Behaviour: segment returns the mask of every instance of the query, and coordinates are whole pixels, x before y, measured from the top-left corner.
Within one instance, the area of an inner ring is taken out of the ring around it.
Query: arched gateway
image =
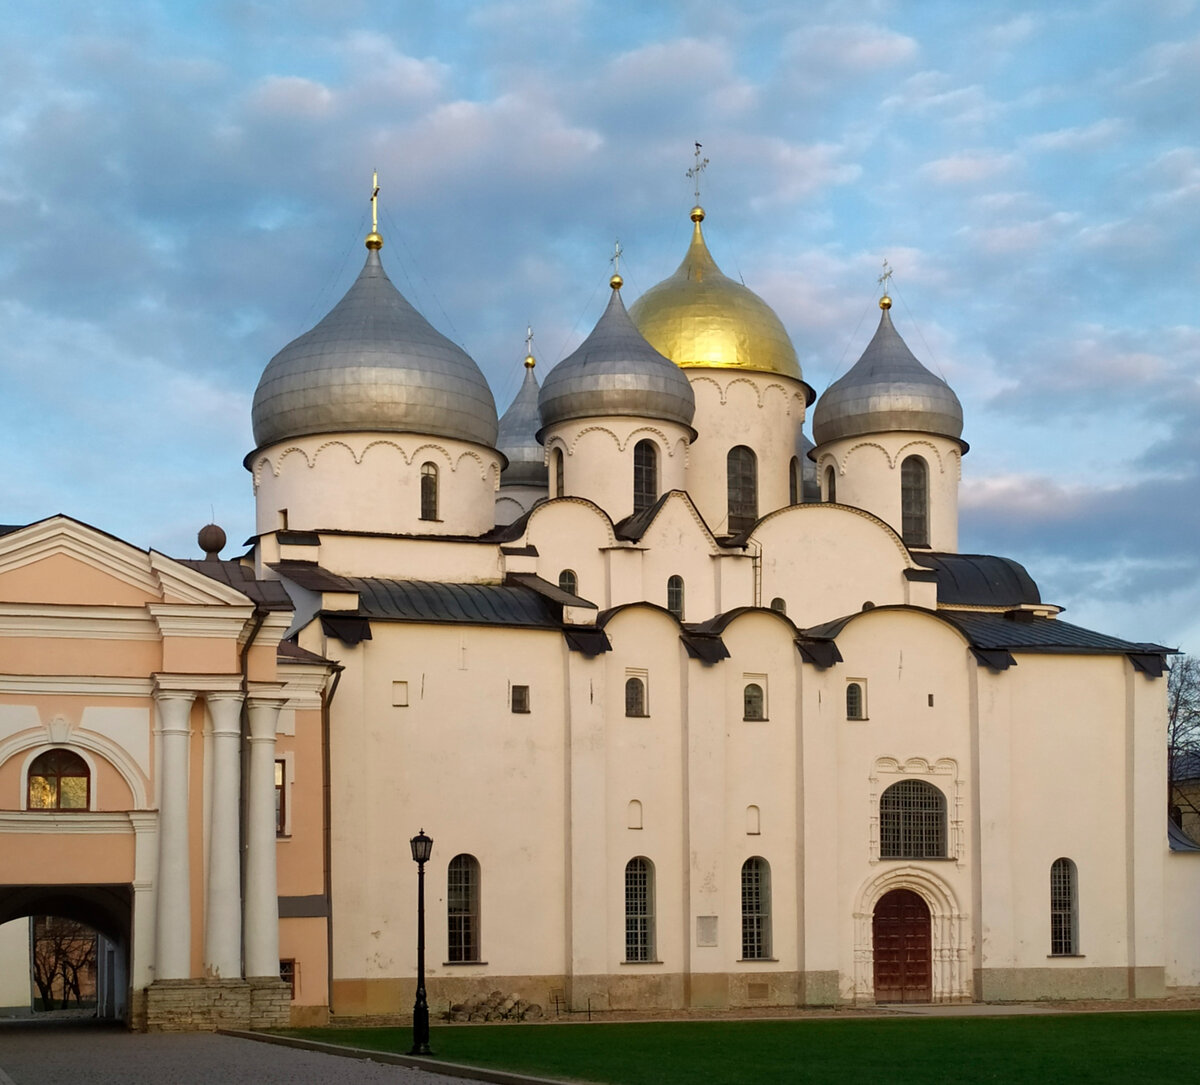
[[[876,904],[872,923],[874,971],[875,1002],[928,1002],[932,1000],[931,916],[928,906],[919,894],[909,889],[895,889],[884,894]]]

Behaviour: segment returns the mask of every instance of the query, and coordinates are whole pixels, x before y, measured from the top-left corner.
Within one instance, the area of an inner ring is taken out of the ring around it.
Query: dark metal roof
[[[569,606],[598,609],[595,603],[569,592],[533,573],[507,573],[506,583],[526,588],[561,606]]]
[[[649,527],[668,498],[673,491],[669,491],[662,495],[652,504],[646,508],[630,515],[614,524],[614,533],[618,538],[629,541],[638,541]]]
[[[680,637],[688,656],[708,664],[714,664],[731,656],[727,647],[719,636],[691,631],[684,631]]]
[[[938,603],[950,605],[977,605],[1007,606],[1042,603],[1038,587],[1023,566],[1015,561],[1000,556],[913,551],[912,558],[919,565],[935,572],[938,586]]]
[[[323,664],[341,670],[340,665],[318,654],[301,647],[293,640],[287,639],[280,641],[277,651],[278,657],[294,662]]]
[[[291,561],[281,561],[268,565],[272,569],[301,587],[315,592],[350,592],[354,590],[345,578],[329,572],[313,562]]]
[[[1200,852],[1200,844],[1193,840],[1178,826],[1168,818],[1167,830],[1169,850],[1173,852]]]
[[[345,577],[340,579],[359,595],[359,615],[372,619],[405,621],[494,625],[560,629],[562,625],[560,608],[542,595],[526,587],[512,585],[430,582],[373,578]]]
[[[186,566],[242,593],[257,605],[269,610],[293,610],[293,604],[283,584],[276,580],[256,580],[252,568],[236,560],[175,559],[180,564]]]
[[[6,525],[0,524],[0,536],[19,530],[26,525]]]

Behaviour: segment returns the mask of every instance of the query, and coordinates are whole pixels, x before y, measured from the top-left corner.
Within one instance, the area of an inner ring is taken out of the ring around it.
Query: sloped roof
[[[253,569],[237,560],[173,559],[180,564],[205,575],[243,594],[257,605],[268,610],[293,610],[293,604],[283,584],[276,580],[255,580]]]
[[[1039,589],[1024,567],[1014,560],[998,556],[920,551],[911,551],[911,557],[919,565],[935,572],[937,580],[939,605],[986,605],[1007,606],[1041,603]]]

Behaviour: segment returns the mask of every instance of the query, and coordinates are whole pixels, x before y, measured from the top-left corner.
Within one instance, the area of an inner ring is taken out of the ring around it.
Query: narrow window
[[[794,505],[800,503],[802,491],[801,484],[801,469],[798,457],[793,457],[790,462],[789,469],[789,504]]]
[[[426,461],[421,468],[421,508],[420,519],[425,520],[438,520],[438,470],[435,464]]]
[[[561,497],[565,495],[564,476],[564,456],[561,449],[555,449],[553,453],[555,486],[554,497]]]
[[[658,498],[658,482],[657,447],[651,440],[642,440],[637,443],[634,450],[634,481],[633,510],[635,513],[651,507]]]
[[[645,684],[641,678],[635,677],[629,677],[625,684],[625,716],[630,717],[643,717],[647,715],[646,706],[646,693]]]
[[[925,460],[918,456],[909,456],[901,464],[902,536],[903,540],[907,546],[925,547],[929,545],[928,510],[928,470]]]
[[[849,682],[846,687],[846,718],[852,720],[866,720],[864,688],[863,684],[859,682]]]
[[[761,831],[761,813],[760,808],[756,805],[749,805],[746,811],[746,831],[747,835],[760,835]]]
[[[563,591],[572,594],[577,594],[577,575],[572,569],[565,569],[560,572],[558,580],[559,588]]]
[[[825,502],[836,503],[837,499],[836,492],[836,469],[831,465],[826,468],[825,473]]]
[[[769,864],[762,857],[753,857],[746,860],[741,872],[742,910],[742,959],[766,959],[771,957],[770,918],[770,879]]]
[[[787,611],[786,601],[780,597],[776,597],[771,600],[770,609],[775,612],[786,615]]]
[[[529,685],[513,685],[511,696],[511,709],[513,713],[528,713],[530,709]]]
[[[682,576],[672,575],[667,582],[667,608],[669,612],[682,622],[684,603],[684,582]]]
[[[480,867],[476,858],[468,854],[459,854],[449,862],[447,880],[448,960],[452,962],[480,961],[479,910],[480,888]]]
[[[286,760],[277,758],[274,763],[275,795],[275,810],[276,836],[287,836],[287,812],[286,779]]]
[[[749,683],[743,688],[744,720],[765,720],[764,703],[764,692],[762,686],[756,683]]]
[[[1051,956],[1078,955],[1077,869],[1073,861],[1068,858],[1057,858],[1052,865],[1050,874],[1051,920]]]
[[[625,960],[631,962],[647,962],[655,959],[654,885],[653,865],[645,857],[637,857],[629,861],[625,869],[626,945]]]
[[[635,799],[629,802],[627,808],[627,828],[639,830],[643,829],[643,807],[640,801]]]
[[[730,532],[740,532],[752,529],[757,519],[757,481],[756,458],[754,452],[746,446],[735,446],[727,454],[728,528]]]
[[[923,780],[905,779],[887,788],[880,797],[880,858],[944,858],[946,854],[946,807],[944,794],[937,787]]]
[[[27,808],[32,809],[87,810],[90,805],[90,771],[86,762],[79,755],[60,748],[50,750],[38,756],[29,766],[27,784]]]
[[[280,959],[279,965],[280,979],[290,988],[290,999],[295,1000],[297,990],[296,977],[296,963],[295,959]]]

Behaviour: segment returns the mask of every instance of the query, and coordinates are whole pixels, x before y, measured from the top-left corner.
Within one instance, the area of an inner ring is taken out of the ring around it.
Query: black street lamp
[[[433,841],[422,828],[417,836],[410,839],[412,858],[418,865],[418,901],[417,984],[413,1015],[413,1045],[409,1055],[432,1055],[429,1045],[429,1012],[425,987],[425,922],[424,865],[430,858]]]

